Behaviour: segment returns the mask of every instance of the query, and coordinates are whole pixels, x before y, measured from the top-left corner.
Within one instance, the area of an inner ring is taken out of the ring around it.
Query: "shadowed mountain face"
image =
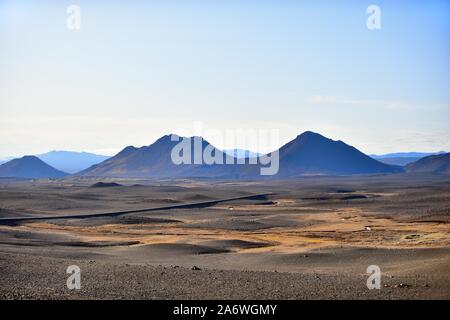
[[[280,176],[315,175],[313,174],[336,175],[360,174],[395,173],[403,170],[399,167],[384,164],[366,155],[355,148],[346,144],[341,141],[335,141],[327,138],[319,134],[307,131],[280,148]]]
[[[237,160],[221,151],[199,137],[184,138],[190,142],[191,151],[189,164],[183,164],[177,165],[173,163],[171,156],[172,150],[180,141],[172,141],[170,134],[161,138],[151,145],[140,148],[136,148],[131,146],[127,147],[115,156],[89,168],[77,174],[87,176],[128,177],[169,177],[173,178],[186,177],[233,178],[260,178],[260,164],[249,164],[247,159],[245,164],[236,164]],[[359,174],[372,174],[401,172],[402,168],[381,163],[373,159],[354,148],[340,141],[334,141],[312,132],[305,132],[279,149],[279,171],[277,175],[265,177],[282,178],[306,175],[336,175]],[[194,157],[195,143],[203,152],[207,151],[216,158],[221,159],[223,163],[233,163],[231,164],[209,164],[199,163],[195,164]]]
[[[14,159],[4,164],[0,165],[0,177],[32,178],[60,178],[66,176],[67,174],[52,167],[44,162],[40,159],[34,156],[25,156],[18,159]]]
[[[37,157],[53,167],[57,169],[65,172],[72,173],[78,172],[87,168],[93,165],[102,162],[110,157],[84,152],[60,151],[52,151],[42,154],[36,155]]]
[[[450,173],[450,153],[445,153],[447,154],[434,155],[423,158],[413,163],[407,165],[405,168],[407,172],[434,173]]]
[[[233,166],[217,165],[206,165],[201,162],[196,162],[194,151],[196,147],[203,153],[207,147],[211,149],[211,154],[224,161],[233,161],[232,157],[228,156],[199,137],[185,138],[189,144],[190,155],[185,158],[187,164],[182,164],[178,165],[173,163],[171,155],[172,151],[180,141],[172,141],[171,135],[166,135],[159,139],[151,145],[138,148],[130,146],[124,149],[116,155],[98,164],[78,173],[77,175],[92,176],[131,177],[229,177],[233,175]],[[183,156],[182,152],[178,153]]]

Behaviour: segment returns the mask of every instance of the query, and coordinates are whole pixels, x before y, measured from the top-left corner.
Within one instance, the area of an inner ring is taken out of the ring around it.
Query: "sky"
[[[205,130],[204,137],[219,148],[224,147],[219,134],[243,129],[278,131],[277,138],[272,144],[233,145],[263,152],[288,142],[304,131],[314,131],[336,140],[342,140],[368,154],[407,151],[431,152],[450,149],[450,1],[311,1],[230,0],[226,1],[121,1],[44,1],[0,0],[0,158],[58,150],[84,151],[112,155],[129,145],[149,145],[164,134],[190,132],[200,123]],[[369,4],[380,7],[380,29],[370,30],[366,23],[370,15],[366,11]],[[74,16],[66,11],[71,4],[80,7],[80,29],[68,29],[67,20]]]

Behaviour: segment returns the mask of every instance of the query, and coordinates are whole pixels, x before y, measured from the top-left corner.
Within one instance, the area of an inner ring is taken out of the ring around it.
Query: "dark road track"
[[[4,218],[0,218],[0,225],[7,225],[16,224],[25,221],[53,220],[70,219],[82,219],[104,217],[112,217],[134,213],[166,210],[175,209],[180,209],[199,208],[206,207],[220,203],[238,200],[263,200],[265,196],[272,195],[274,193],[266,193],[262,194],[258,194],[238,197],[223,199],[191,203],[167,206],[150,208],[130,210],[110,212],[103,213],[87,214],[66,215],[58,216],[50,216],[28,217]]]

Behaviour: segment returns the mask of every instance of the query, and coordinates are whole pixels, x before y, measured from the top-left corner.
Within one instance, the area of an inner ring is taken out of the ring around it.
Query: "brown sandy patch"
[[[32,230],[36,229],[54,232],[62,232],[76,236],[86,242],[97,241],[116,241],[121,242],[138,241],[139,245],[148,245],[160,243],[182,243],[195,245],[207,242],[222,242],[221,248],[228,249],[238,252],[271,252],[284,253],[303,252],[316,249],[337,246],[344,246],[376,248],[403,248],[446,247],[450,246],[450,226],[445,223],[428,223],[416,222],[412,223],[398,222],[392,219],[366,216],[361,208],[347,208],[333,211],[299,215],[295,214],[287,215],[289,219],[298,220],[298,226],[272,227],[261,229],[236,230],[202,227],[202,223],[208,223],[211,219],[182,220],[183,223],[170,223],[172,222],[146,224],[145,222],[134,225],[131,220],[128,224],[111,224],[88,226],[57,225],[50,223],[39,222],[27,224],[21,228]],[[264,244],[260,246],[227,246],[222,244],[235,241]],[[257,223],[261,223],[270,219],[282,219],[274,213],[257,220],[249,220]],[[243,211],[250,210],[247,205],[243,205],[239,208]],[[197,223],[198,227],[186,226],[193,222]],[[233,222],[239,224],[244,224],[245,220]]]

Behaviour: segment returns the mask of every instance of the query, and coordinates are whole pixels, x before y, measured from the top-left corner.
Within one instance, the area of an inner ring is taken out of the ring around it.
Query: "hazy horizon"
[[[141,146],[150,144],[163,135],[191,129],[194,122],[201,121],[206,129],[279,129],[279,147],[305,131],[313,131],[335,140],[341,140],[367,154],[419,151],[426,152],[450,151],[450,45],[450,3],[446,1],[374,1],[338,1],[324,5],[324,1],[274,1],[254,2],[154,1],[144,4],[138,1],[103,3],[99,1],[0,1],[0,158],[42,153],[54,150],[82,151],[105,155],[113,155],[128,145]],[[381,8],[381,30],[368,30],[366,8],[373,3]],[[68,5],[77,4],[81,10],[81,30],[69,30],[66,25]],[[253,146],[234,145],[255,152],[268,152]],[[223,148],[214,137],[203,136],[213,145]]]
[[[42,152],[34,154],[21,154],[13,156],[0,157],[0,161],[11,160],[15,158],[19,158],[25,156],[31,156],[29,155],[39,156],[50,153],[59,152],[63,152],[86,153],[95,155],[112,157],[121,151],[128,146],[132,146],[138,148],[150,145],[154,143],[157,139],[146,145],[138,146],[134,145],[130,145],[124,146],[111,154],[104,154],[83,150],[64,150],[60,149],[56,150],[49,150]],[[405,153],[433,153],[450,152],[447,150],[436,150],[432,151],[412,150],[401,150],[397,152],[381,154],[376,154],[364,152],[363,150],[359,150],[369,156],[379,156],[400,153],[398,154]],[[243,151],[247,151],[251,153],[260,154],[264,154],[255,151],[251,149],[241,148],[218,148],[225,152],[229,152],[234,150]],[[287,143],[291,141],[291,140],[281,143],[276,149],[280,148]],[[209,142],[208,138],[202,137],[207,141]],[[346,144],[351,145],[351,144],[344,141]],[[340,140],[338,139],[332,139],[335,140]]]

